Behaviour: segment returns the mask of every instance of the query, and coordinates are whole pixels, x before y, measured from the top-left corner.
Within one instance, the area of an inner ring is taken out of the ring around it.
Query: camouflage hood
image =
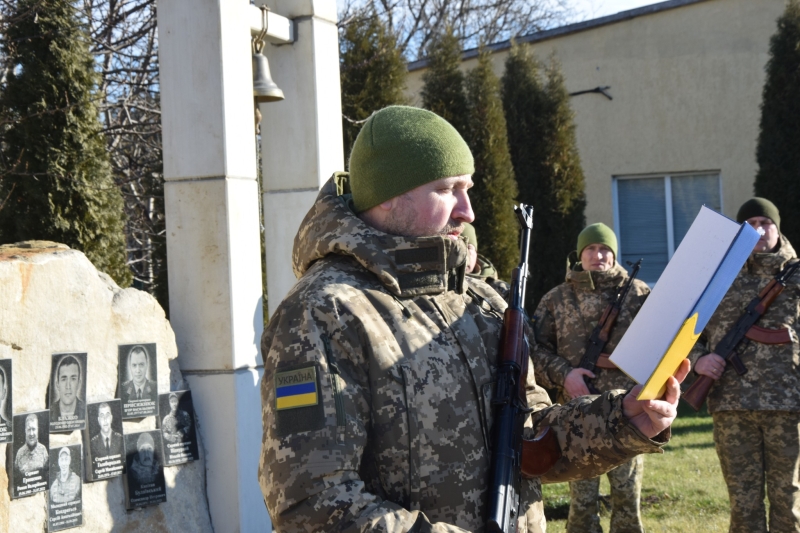
[[[575,267],[567,272],[566,281],[571,284],[577,289],[590,290],[598,289],[602,291],[617,287],[623,283],[628,276],[627,272],[619,263],[615,262],[612,268],[607,271],[585,271],[579,264]]]
[[[305,217],[295,237],[292,256],[294,273],[298,279],[316,262],[331,255],[349,257],[377,276],[386,289],[397,297],[408,297],[425,294],[438,294],[450,289],[461,293],[465,292],[464,275],[467,252],[466,243],[461,239],[453,240],[445,236],[434,236],[413,238],[386,234],[368,225],[355,215],[352,209],[346,173],[335,173],[322,188],[314,204]]]
[[[795,258],[796,254],[791,244],[785,236],[781,235],[779,240],[778,251],[770,253],[752,253],[744,265],[749,274],[761,277],[773,277],[780,271],[789,260]]]

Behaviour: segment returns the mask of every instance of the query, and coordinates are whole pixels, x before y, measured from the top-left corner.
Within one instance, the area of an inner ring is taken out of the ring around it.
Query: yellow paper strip
[[[696,312],[686,320],[657,367],[639,394],[637,398],[641,400],[657,399],[664,393],[667,379],[674,374],[680,364],[687,356],[701,334],[695,333],[698,317]]]

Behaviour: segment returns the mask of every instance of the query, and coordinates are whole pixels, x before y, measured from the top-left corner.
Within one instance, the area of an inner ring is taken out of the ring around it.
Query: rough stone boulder
[[[91,402],[114,398],[118,389],[118,344],[157,343],[159,393],[188,388],[178,367],[174,334],[161,307],[150,294],[131,288],[122,290],[106,275],[97,271],[84,255],[61,244],[41,241],[0,246],[0,359],[13,358],[13,413],[45,409],[52,353],[73,351],[87,353],[87,400]],[[204,453],[201,445],[199,461],[165,468],[168,502],[135,511],[125,511],[123,477],[83,484],[83,531],[212,532],[206,496]],[[47,502],[45,493],[11,501],[8,489],[9,445],[1,444],[0,451],[6,459],[0,468],[0,531],[47,531]],[[50,435],[51,447],[81,443],[81,431]],[[124,421],[125,433],[156,428],[155,416],[136,421]]]

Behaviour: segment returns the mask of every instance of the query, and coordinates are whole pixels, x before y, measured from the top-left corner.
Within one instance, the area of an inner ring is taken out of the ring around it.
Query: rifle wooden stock
[[[549,427],[545,427],[531,440],[523,440],[522,445],[522,450],[521,469],[523,477],[528,478],[540,477],[550,470],[555,463],[561,458],[561,449],[554,431]]]
[[[682,395],[683,400],[692,407],[695,411],[699,411],[707,397],[715,381],[714,379],[704,375],[699,375],[695,381],[692,384]]]

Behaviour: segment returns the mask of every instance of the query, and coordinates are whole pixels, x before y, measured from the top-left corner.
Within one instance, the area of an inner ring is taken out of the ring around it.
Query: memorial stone
[[[0,247],[0,351],[0,360],[13,359],[13,394],[14,414],[44,410],[47,406],[52,354],[81,352],[87,354],[86,396],[82,398],[88,405],[117,398],[119,381],[118,346],[144,342],[156,345],[157,372],[151,377],[162,391],[188,389],[178,364],[174,333],[162,309],[151,295],[133,288],[121,289],[106,275],[97,271],[82,253],[52,242],[30,241]],[[206,493],[206,456],[198,431],[199,461],[164,468],[167,501],[132,512],[126,510],[122,475],[85,484],[82,488],[83,525],[74,531],[90,533],[107,533],[111,531],[212,532]],[[6,454],[6,463],[0,465],[0,531],[19,532],[47,530],[49,494],[45,491],[12,501],[8,488],[13,476],[14,443],[0,444],[0,453]],[[49,434],[49,448],[56,449],[81,443],[84,432],[77,431]],[[123,434],[156,430],[156,416],[122,421]],[[46,469],[42,480],[46,489],[49,481]],[[209,469],[208,478],[210,482],[218,475]],[[87,415],[87,425],[91,433],[92,419]]]

